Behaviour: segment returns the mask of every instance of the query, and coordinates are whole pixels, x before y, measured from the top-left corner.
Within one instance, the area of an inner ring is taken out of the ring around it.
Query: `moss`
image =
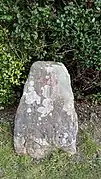
[[[81,151],[86,158],[89,158],[93,156],[98,153],[98,152],[100,149],[100,148],[93,139],[91,133],[92,135],[92,131],[91,130],[89,134],[88,132],[88,128],[87,131],[81,130],[79,134],[81,139],[80,142],[79,147],[79,151]]]
[[[98,149],[98,148],[89,135],[82,131],[80,135],[80,139],[78,147],[78,151],[82,151],[83,159],[80,155],[79,161],[77,156],[76,155],[69,157],[67,153],[61,151],[56,149],[51,155],[50,157],[46,158],[39,163],[35,163],[29,156],[19,156],[15,153],[12,143],[13,145],[12,136],[11,123],[7,122],[8,123],[1,123],[0,126],[0,171],[1,179],[56,179],[86,179],[91,179],[95,178],[100,179],[101,177],[101,162],[100,158],[92,158],[92,155],[95,154]]]

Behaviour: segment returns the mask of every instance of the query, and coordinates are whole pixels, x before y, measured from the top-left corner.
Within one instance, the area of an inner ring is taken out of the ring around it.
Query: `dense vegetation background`
[[[73,89],[77,98],[81,98],[81,94],[83,96],[90,95],[92,99],[96,100],[101,100],[101,1],[97,0],[92,1],[90,0],[86,1],[82,0],[20,0],[1,0],[0,3],[0,104],[8,104],[15,101],[16,97],[20,96],[23,88],[24,83],[28,74],[31,65],[34,61],[41,60],[49,60],[63,62],[66,66],[71,74],[72,82]]]

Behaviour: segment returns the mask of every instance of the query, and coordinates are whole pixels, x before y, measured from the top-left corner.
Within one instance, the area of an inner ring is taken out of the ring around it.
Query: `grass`
[[[68,154],[59,150],[54,151],[49,158],[46,158],[39,163],[35,163],[29,156],[18,156],[15,152],[13,148],[13,142],[11,126],[12,126],[10,122],[5,122],[7,123],[0,123],[0,179],[56,179],[93,179],[98,178],[96,179],[101,179],[101,161],[100,157],[96,156],[97,153],[99,149],[99,147],[92,139],[88,132],[81,130],[79,130],[78,144],[77,148],[78,152],[77,153],[79,154],[69,157]]]

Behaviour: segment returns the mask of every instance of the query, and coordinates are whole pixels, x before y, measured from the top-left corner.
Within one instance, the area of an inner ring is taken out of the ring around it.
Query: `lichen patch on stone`
[[[50,88],[52,88],[48,85],[46,85],[42,87],[41,86],[42,94],[45,98],[49,98],[50,96]]]
[[[52,110],[53,112],[53,109],[52,100],[48,98],[47,98],[43,100],[42,105],[44,105],[40,107],[36,110],[40,113],[41,113],[41,117],[46,117]]]
[[[38,117],[38,120],[41,121],[42,120],[41,117]]]
[[[53,69],[52,67],[48,66],[49,67],[45,67],[45,69],[47,72],[47,74],[52,73]]]
[[[30,80],[32,81],[29,81],[29,86],[32,86],[30,87],[34,86],[34,81]]]
[[[41,100],[41,97],[35,92],[37,91],[32,91],[34,90],[31,91],[27,93],[25,93],[26,98],[25,99],[25,103],[28,104],[33,104],[35,102],[38,104],[40,104]]]
[[[30,109],[32,108],[28,108],[27,111],[27,113],[31,113],[32,110]]]

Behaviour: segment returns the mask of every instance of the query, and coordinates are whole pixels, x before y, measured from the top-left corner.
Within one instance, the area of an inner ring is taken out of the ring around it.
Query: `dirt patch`
[[[18,105],[12,105],[14,106],[10,106],[3,109],[1,106],[0,113],[0,122],[14,121],[12,120],[14,120],[17,108]]]
[[[85,122],[91,121],[96,122],[100,122],[101,116],[101,105],[97,104],[99,105],[95,104],[92,104],[86,100],[82,100],[81,102],[75,102],[75,106],[78,116],[80,125],[81,124]]]

